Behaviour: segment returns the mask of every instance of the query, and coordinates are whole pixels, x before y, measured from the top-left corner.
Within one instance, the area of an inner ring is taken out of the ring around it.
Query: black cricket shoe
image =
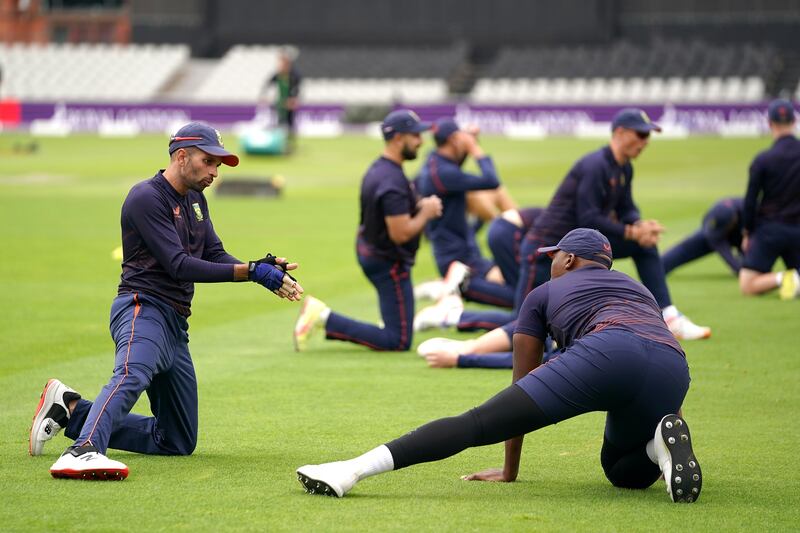
[[[698,499],[702,488],[702,475],[700,466],[693,452],[689,429],[684,419],[675,414],[669,414],[662,419],[656,429],[654,440],[654,447],[658,460],[659,465],[664,475],[667,491],[673,502],[693,503]]]

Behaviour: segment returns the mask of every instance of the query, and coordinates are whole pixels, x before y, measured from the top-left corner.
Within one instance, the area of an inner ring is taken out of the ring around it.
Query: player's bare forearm
[[[533,336],[520,333],[513,334],[513,372],[512,383],[516,383],[520,379],[532,371],[541,364],[544,347],[543,341]]]
[[[517,479],[521,457],[522,448],[524,440],[524,435],[522,435],[505,441],[505,459],[503,471],[503,476],[504,480],[509,482],[514,481]]]
[[[249,275],[248,264],[244,263],[234,264],[233,267],[234,268],[233,281],[238,282],[243,281],[247,281]]]

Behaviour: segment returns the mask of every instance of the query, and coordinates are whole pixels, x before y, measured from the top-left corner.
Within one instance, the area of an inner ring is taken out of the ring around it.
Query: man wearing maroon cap
[[[569,232],[556,245],[538,250],[552,256],[551,280],[534,289],[523,302],[513,340],[513,384],[480,406],[458,416],[436,420],[353,459],[297,468],[298,479],[310,493],[341,497],[366,477],[426,462],[447,458],[467,448],[505,442],[505,463],[503,469],[489,469],[464,477],[468,480],[514,482],[518,475],[524,434],[588,412],[607,411],[600,461],[606,477],[614,486],[631,489],[646,489],[664,475],[668,494],[674,502],[695,502],[699,496],[703,477],[692,447],[688,426],[678,414],[689,386],[690,378],[684,352],[663,321],[656,301],[646,288],[623,273],[609,270],[614,256],[608,239],[596,230],[581,228]],[[544,342],[549,334],[565,349],[558,357],[542,364]]]
[[[76,440],[49,470],[55,478],[121,480],[128,476],[128,466],[105,457],[107,447],[154,455],[191,455],[197,442],[198,420],[197,385],[188,343],[188,321],[195,282],[228,282],[252,280],[287,300],[300,300],[304,289],[286,272],[298,266],[271,255],[246,264],[227,253],[214,229],[203,192],[216,179],[219,165],[237,166],[239,158],[225,149],[218,131],[203,123],[193,122],[183,127],[169,139],[170,165],[132,188],[123,204],[121,218],[123,253],[122,273],[117,296],[111,307],[110,329],[116,345],[114,375],[92,403],[56,379],[49,380],[43,391],[30,431],[29,454],[42,455],[44,444],[64,428],[66,436]],[[143,392],[147,392],[153,417],[147,417],[129,412]]]

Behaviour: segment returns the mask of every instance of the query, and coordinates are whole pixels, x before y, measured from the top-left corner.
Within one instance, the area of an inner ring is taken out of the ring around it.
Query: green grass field
[[[511,485],[461,482],[459,475],[502,464],[502,445],[469,450],[450,459],[368,479],[341,500],[307,496],[294,476],[296,466],[352,457],[434,418],[457,414],[482,402],[510,382],[510,371],[429,369],[415,353],[374,353],[358,346],[315,339],[309,352],[294,354],[290,335],[299,305],[280,300],[252,283],[197,286],[190,332],[200,391],[200,440],[191,457],[150,457],[113,451],[109,455],[128,464],[131,477],[120,483],[56,481],[47,469],[69,443],[62,435],[53,440],[40,458],[27,456],[28,429],[42,386],[56,376],[91,400],[108,378],[113,367],[113,346],[108,331],[108,313],[120,273],[110,253],[120,242],[119,209],[130,185],[149,177],[167,161],[165,137],[105,140],[90,136],[43,140],[34,155],[13,154],[10,147],[24,136],[0,135],[0,412],[3,429],[0,439],[0,529],[7,531],[207,530],[590,531],[692,530],[701,531],[785,531],[800,528],[799,423],[800,405],[799,302],[780,302],[776,295],[747,299],[739,296],[737,283],[719,258],[710,257],[675,272],[669,280],[674,302],[698,323],[713,327],[713,339],[685,344],[693,380],[684,408],[705,477],[701,501],[691,506],[671,504],[661,482],[644,491],[619,490],[605,480],[599,461],[604,415],[585,415],[528,436],[519,480]],[[285,159],[245,158],[237,169],[222,168],[222,176],[283,174],[288,182],[281,200],[216,198],[208,193],[214,224],[230,253],[247,260],[269,251],[299,261],[298,277],[308,291],[338,310],[362,319],[378,319],[375,294],[357,266],[353,246],[361,174],[382,147],[379,140],[348,136],[337,140],[303,140],[295,156]],[[688,140],[655,140],[636,164],[635,196],[644,215],[667,225],[666,247],[698,227],[704,210],[723,195],[743,194],[749,161],[769,140],[700,138]],[[493,154],[504,182],[521,205],[544,205],[573,161],[602,141],[566,139],[521,142],[489,137],[483,145]],[[433,277],[434,269],[429,247],[423,244],[413,276],[417,282]],[[622,259],[614,267],[633,274],[632,262]],[[148,414],[146,398],[135,409]],[[416,337],[417,343],[440,332]]]

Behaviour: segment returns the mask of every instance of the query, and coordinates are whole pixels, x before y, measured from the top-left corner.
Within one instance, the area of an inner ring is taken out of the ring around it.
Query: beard
[[[409,147],[408,145],[404,145],[401,151],[401,155],[404,160],[412,160],[416,159],[418,150],[415,148]]]

